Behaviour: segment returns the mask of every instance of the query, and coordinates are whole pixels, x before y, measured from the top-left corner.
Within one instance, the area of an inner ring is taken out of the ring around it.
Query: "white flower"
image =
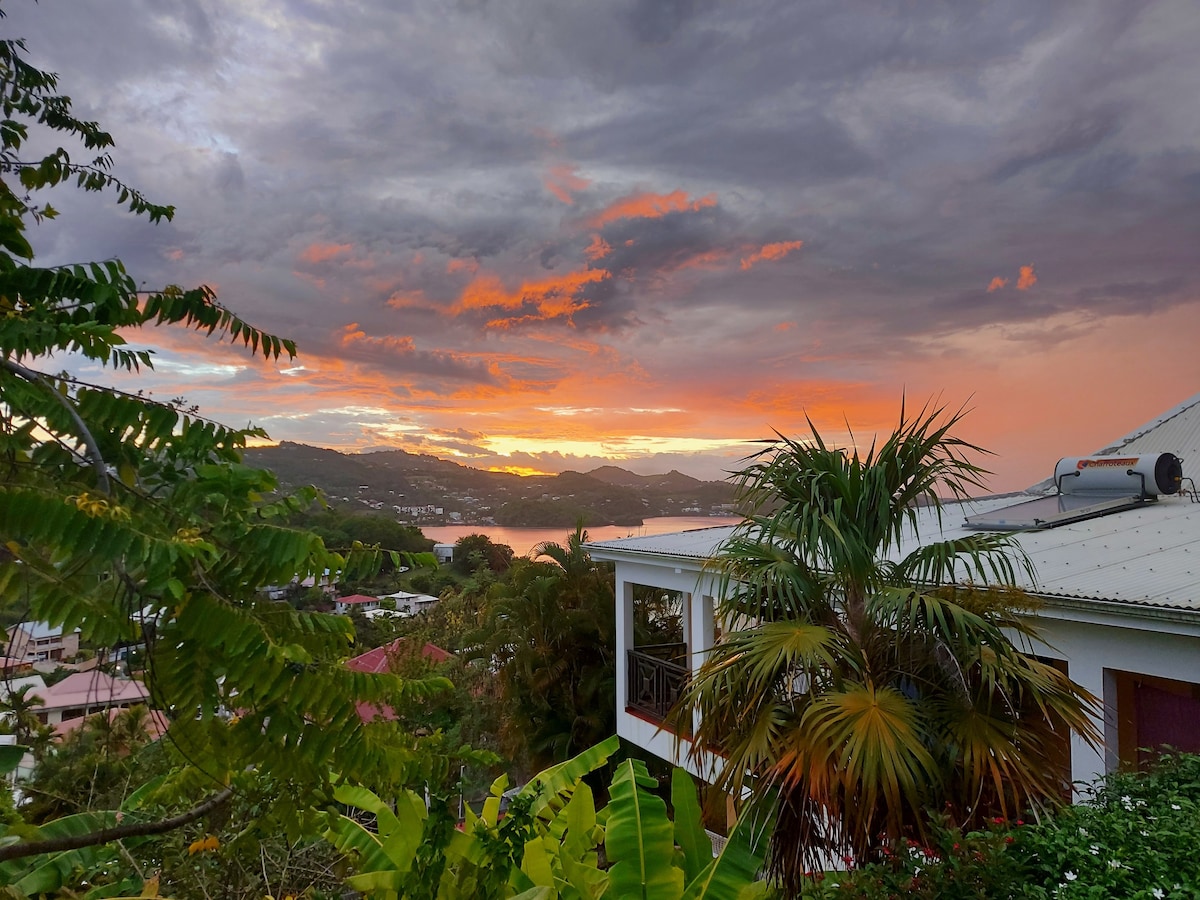
[[[1072,871],[1067,871],[1064,876],[1067,882],[1071,882],[1075,881],[1078,877],[1076,873]]]
[[[1100,852],[1100,847],[1096,844],[1092,844],[1090,847],[1090,851],[1092,855],[1098,856]]]
[[[1110,860],[1108,864],[1110,868],[1115,869],[1119,869],[1123,868],[1122,864],[1118,860]]]
[[[1131,797],[1127,796],[1122,796],[1120,801],[1123,806],[1126,810],[1133,810],[1133,805]]]
[[[1181,810],[1181,806],[1178,804],[1172,803],[1171,805],[1171,809],[1177,811]]]
[[[1152,896],[1157,900],[1163,900],[1165,893],[1161,888],[1156,887],[1152,891]]]

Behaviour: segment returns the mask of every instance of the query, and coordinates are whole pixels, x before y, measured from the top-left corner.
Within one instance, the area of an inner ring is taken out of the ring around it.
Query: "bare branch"
[[[35,841],[29,841],[0,847],[0,862],[47,853],[63,852],[135,837],[162,834],[184,826],[199,819],[228,802],[233,794],[233,787],[227,787],[186,812],[170,818],[149,822],[140,822],[118,825],[85,834]]]

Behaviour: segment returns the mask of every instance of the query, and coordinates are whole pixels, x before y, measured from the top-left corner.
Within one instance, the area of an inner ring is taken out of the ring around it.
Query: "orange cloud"
[[[409,336],[399,337],[369,338],[356,321],[344,327],[338,342],[345,348],[357,344],[368,344],[386,349],[397,353],[408,354],[414,352],[415,346],[413,339]]]
[[[588,221],[593,228],[600,228],[613,221],[629,218],[660,218],[672,212],[698,211],[703,208],[716,205],[716,195],[710,194],[693,201],[683,190],[677,190],[669,194],[641,193],[618,199]]]
[[[472,274],[476,273],[479,268],[479,264],[477,260],[471,258],[467,259],[450,259],[446,264],[446,273],[451,274],[461,271],[465,271]]]
[[[397,290],[390,295],[386,302],[387,306],[398,309],[429,307],[431,304],[422,291],[418,290],[407,291],[403,290]]]
[[[788,321],[790,322],[782,322],[775,325],[773,330],[779,332],[786,332],[797,328],[797,323]]]
[[[598,234],[593,234],[589,245],[584,252],[586,257],[590,260],[594,261],[602,258],[608,255],[611,251],[611,246]]]
[[[353,247],[349,244],[331,244],[313,243],[300,253],[299,260],[309,263],[316,264],[331,260],[350,252]]]
[[[499,318],[488,323],[488,327],[505,327],[525,321],[567,317],[588,305],[576,296],[587,285],[611,278],[610,272],[602,269],[585,269],[534,282],[525,282],[515,291],[508,291],[497,276],[489,274],[479,276],[468,285],[450,312],[456,314],[469,310],[492,309],[518,310],[531,305],[536,309],[535,313],[511,319]]]
[[[561,201],[566,204],[571,205],[575,202],[572,194],[583,190],[591,184],[591,180],[587,179],[576,174],[576,167],[568,165],[557,165],[552,167],[544,182],[544,186]]]
[[[801,248],[804,241],[791,241],[766,244],[756,252],[741,260],[740,269],[747,270],[760,261],[767,260],[773,261],[781,259],[792,252]]]
[[[489,465],[485,471],[518,475],[521,476],[542,476],[555,474],[542,469],[519,465]]]
[[[995,276],[988,285],[987,292],[991,293],[1006,287],[1010,280],[996,276]]]
[[[664,264],[660,269],[660,273],[665,272],[677,271],[691,268],[712,269],[723,267],[728,259],[729,251],[719,249],[715,249],[677,259],[673,264]]]
[[[1017,283],[1017,289],[1023,291],[1028,290],[1034,286],[1038,280],[1032,264],[1027,266],[1021,266],[1019,269],[1019,275]]]

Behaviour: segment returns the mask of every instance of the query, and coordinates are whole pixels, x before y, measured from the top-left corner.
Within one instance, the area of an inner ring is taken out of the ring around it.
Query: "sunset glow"
[[[333,23],[312,4],[214,1],[188,15],[168,10],[145,16],[94,0],[6,7],[8,32],[24,38],[80,106],[114,133],[121,176],[179,214],[156,227],[86,196],[29,235],[46,264],[121,258],[140,284],[214,285],[223,303],[256,326],[298,341],[299,358],[266,365],[238,347],[172,328],[131,336],[157,350],[156,370],[138,375],[80,368],[80,377],[199,404],[204,414],[233,426],[261,425],[276,439],[354,452],[397,447],[495,471],[534,474],[618,464],[644,475],[675,470],[720,479],[774,433],[801,434],[813,423],[838,444],[865,446],[895,423],[901,401],[970,407],[962,434],[992,450],[993,488],[1015,490],[1042,479],[1059,456],[1092,453],[1200,389],[1200,365],[1188,336],[1200,328],[1200,241],[1194,203],[1200,150],[1194,15],[1158,2],[1117,9],[1017,1],[953,11],[935,5],[842,7],[779,3],[752,12],[725,4],[566,5],[553,11],[527,4],[352,4]],[[138,46],[140,50],[100,61],[95,46]]]

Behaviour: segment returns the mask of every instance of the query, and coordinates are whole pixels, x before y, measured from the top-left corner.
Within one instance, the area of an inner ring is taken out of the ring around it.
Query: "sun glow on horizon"
[[[517,436],[496,435],[486,438],[481,443],[499,456],[559,454],[570,457],[596,457],[614,460],[627,460],[655,454],[696,453],[726,450],[744,450],[747,441],[738,439],[674,437],[670,436],[626,435],[618,437],[592,440],[555,438],[543,435]]]
[[[506,474],[510,474],[523,477],[538,476],[551,476],[556,473],[531,467],[518,465],[492,465],[487,467],[484,471]]]

